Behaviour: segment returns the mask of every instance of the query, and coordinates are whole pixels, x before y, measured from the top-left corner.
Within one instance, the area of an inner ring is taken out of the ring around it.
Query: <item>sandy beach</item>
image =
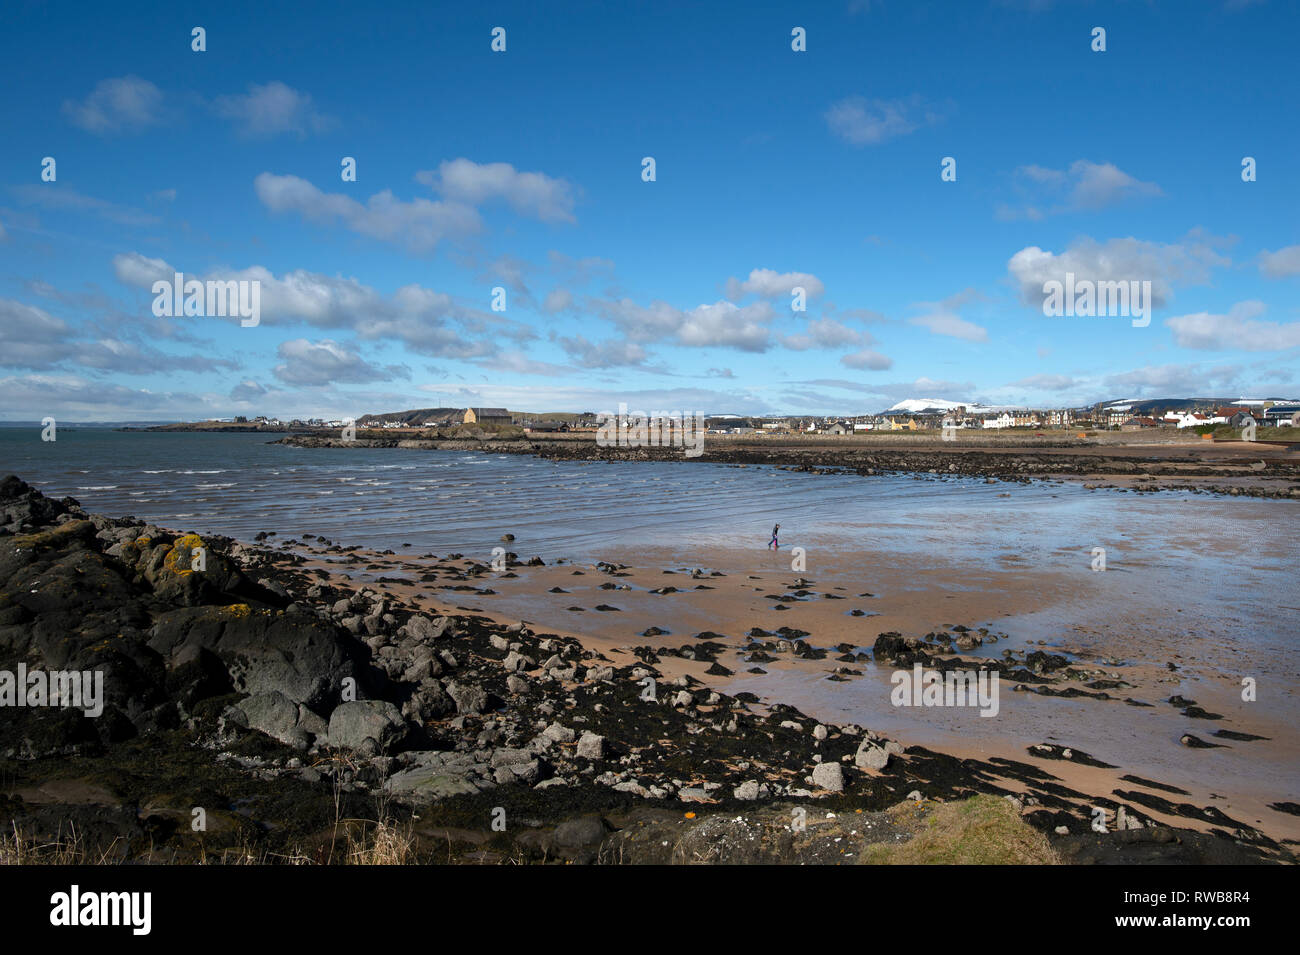
[[[1120,604],[1106,592],[1083,593],[1095,578],[1077,571],[1035,572],[1031,588],[1014,560],[997,562],[997,569],[957,574],[940,561],[871,552],[842,553],[801,574],[790,570],[788,552],[716,550],[700,554],[699,568],[674,564],[668,554],[622,554],[615,565],[512,563],[508,572],[495,572],[484,562],[354,551],[341,560],[310,541],[281,544],[308,559],[303,568],[335,578],[366,582],[415,605],[441,613],[476,612],[504,624],[520,623],[573,637],[614,660],[634,660],[634,646],[668,650],[707,639],[727,646],[718,659],[733,675],[717,675],[710,662],[665,657],[665,671],[729,693],[751,692],[767,703],[786,703],[829,723],[855,719],[901,742],[982,760],[999,757],[1042,766],[1079,791],[1105,797],[1145,790],[1130,777],[1155,780],[1180,792],[1146,789],[1157,797],[1218,808],[1281,841],[1300,839],[1300,817],[1277,806],[1294,805],[1300,782],[1293,696],[1277,690],[1295,681],[1294,657],[1276,660],[1231,638],[1231,625],[1182,627],[1132,585]],[[1038,650],[1067,657],[1070,676],[1053,681],[1051,690],[1080,696],[1042,696],[1003,680],[1000,713],[992,720],[949,708],[894,707],[890,702],[892,666],[866,658],[878,634],[892,631],[921,641],[940,633],[958,637],[957,625],[985,635],[982,645],[955,656],[977,667],[982,659]],[[758,667],[750,663],[752,627],[773,633],[783,626],[808,633],[804,643],[831,651],[825,659],[810,660],[786,653]],[[1035,755],[1033,746],[1045,743],[1079,749],[1113,768],[1079,766]],[[1241,678],[1252,674],[1276,696],[1264,702],[1243,703]],[[1218,747],[1198,750],[1179,741],[1189,733]],[[1209,830],[1210,820],[1166,820]],[[1256,738],[1233,740],[1213,735],[1223,730]],[[1193,704],[1213,718],[1183,715]],[[839,648],[862,657],[844,664]]]

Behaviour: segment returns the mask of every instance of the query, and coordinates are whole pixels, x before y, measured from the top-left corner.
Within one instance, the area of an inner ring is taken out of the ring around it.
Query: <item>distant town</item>
[[[706,431],[715,434],[817,434],[838,436],[878,432],[921,431],[949,429],[1079,429],[1136,431],[1159,428],[1270,427],[1300,427],[1300,400],[1290,399],[1136,399],[1106,402],[1075,408],[1011,408],[929,399],[909,399],[881,412],[843,416],[747,416],[732,414],[705,414]],[[473,427],[486,430],[517,427],[525,433],[554,433],[596,431],[601,419],[596,412],[533,413],[497,408],[447,408],[443,407],[364,415],[356,419],[286,419],[264,416],[217,419],[222,424],[260,429],[297,430],[349,427],[403,431]],[[657,414],[651,409],[628,412],[632,414]]]

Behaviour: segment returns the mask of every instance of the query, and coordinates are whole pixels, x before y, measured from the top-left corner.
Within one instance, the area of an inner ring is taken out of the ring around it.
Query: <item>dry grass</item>
[[[917,828],[917,834],[909,841],[897,844],[876,844],[865,847],[859,861],[863,864],[899,865],[931,864],[944,865],[1057,865],[1062,863],[1044,835],[1023,821],[1018,810],[1006,799],[990,795],[978,795],[960,802],[937,804],[923,809],[912,803],[905,803],[889,811],[901,825]]]
[[[96,856],[87,851],[74,827],[66,837],[61,832],[51,841],[40,841],[23,833],[15,823],[10,831],[0,841],[0,865],[106,865],[116,862],[113,852],[116,842]]]
[[[349,865],[416,865],[415,850],[415,839],[409,828],[400,827],[386,820],[382,820],[370,826],[360,835],[355,835],[350,828],[346,858]]]

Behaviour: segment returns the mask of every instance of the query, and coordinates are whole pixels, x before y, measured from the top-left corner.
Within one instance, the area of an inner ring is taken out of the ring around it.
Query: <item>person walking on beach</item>
[[[775,550],[779,549],[778,535],[780,526],[778,522],[773,528],[771,541],[769,543],[769,549]]]

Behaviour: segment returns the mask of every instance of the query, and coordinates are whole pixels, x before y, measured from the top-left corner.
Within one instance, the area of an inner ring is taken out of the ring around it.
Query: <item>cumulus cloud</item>
[[[399,365],[380,367],[363,359],[355,346],[328,339],[314,342],[304,339],[295,339],[280,343],[276,354],[284,361],[272,370],[275,377],[287,384],[298,386],[317,386],[341,383],[364,383],[391,379],[397,377],[409,377],[409,369]]]
[[[282,325],[300,322],[322,329],[350,329],[363,339],[401,342],[418,353],[449,358],[473,358],[494,354],[498,337],[525,339],[534,334],[524,326],[513,325],[503,318],[462,305],[447,294],[413,284],[401,287],[388,297],[354,279],[296,270],[277,276],[261,265],[240,270],[216,269],[200,274],[186,273],[186,279],[260,282],[261,320],[264,325]],[[157,279],[171,280],[176,269],[165,261],[132,253],[115,256],[113,265],[118,278],[128,285],[149,290]],[[237,315],[221,321],[239,322]]]
[[[998,218],[1008,220],[1020,218],[1038,221],[1050,215],[1079,211],[1094,211],[1126,201],[1164,195],[1158,184],[1140,180],[1110,163],[1099,163],[1080,158],[1062,170],[1033,165],[1020,166],[1016,171],[1016,187],[1028,200],[1022,207],[1013,207],[1004,203],[998,207]]]
[[[100,372],[127,372],[137,376],[148,372],[201,371],[239,367],[237,362],[201,354],[168,354],[150,345],[126,340],[87,323],[74,326],[38,307],[7,299],[0,299],[0,339],[5,345],[0,351],[0,367],[46,370],[69,364]],[[74,297],[65,295],[50,287],[51,297],[66,300]]]
[[[869,344],[873,341],[870,335],[853,329],[833,319],[821,318],[809,322],[803,334],[787,336],[781,342],[787,348],[797,351],[813,349],[830,349]]]
[[[573,221],[573,188],[566,182],[537,173],[519,172],[506,163],[480,165],[463,158],[442,164],[438,171],[419,172],[416,178],[443,194],[437,201],[421,197],[406,202],[387,190],[374,194],[364,203],[342,193],[326,193],[301,177],[263,172],[253,182],[257,197],[270,211],[296,213],[311,223],[340,224],[358,234],[403,246],[413,252],[429,252],[444,240],[457,240],[480,233],[484,227],[478,206],[495,199],[503,200],[518,213],[545,221]]]
[[[259,200],[272,212],[295,212],[309,222],[328,224],[339,222],[356,233],[400,245],[414,252],[429,252],[445,239],[471,235],[482,231],[481,217],[474,208],[459,202],[444,202],[419,198],[406,202],[396,198],[389,189],[370,196],[365,204],[343,194],[323,192],[308,181],[292,175],[279,176],[265,171],[256,177],[254,187]]]
[[[1196,313],[1168,318],[1165,323],[1173,333],[1177,344],[1183,348],[1258,351],[1276,351],[1300,346],[1300,322],[1280,323],[1256,320],[1267,310],[1262,302],[1252,300],[1235,304],[1227,314]]]
[[[742,306],[726,301],[701,305],[685,310],[658,300],[644,306],[626,298],[615,301],[589,300],[589,307],[621,330],[628,340],[640,343],[665,342],[694,347],[724,347],[753,352],[764,352],[770,345],[770,324],[775,314],[771,305],[764,301]]]
[[[1197,284],[1206,282],[1212,269],[1230,263],[1215,250],[1216,240],[1194,233],[1186,242],[1172,244],[1162,244],[1129,237],[1109,240],[1103,243],[1090,238],[1081,239],[1059,254],[1034,246],[1027,247],[1014,254],[1008,262],[1008,272],[1018,287],[1022,301],[1029,305],[1041,305],[1044,297],[1043,286],[1046,281],[1064,282],[1067,273],[1073,273],[1076,281],[1152,281],[1152,305],[1162,307],[1170,299],[1174,282]]]
[[[270,389],[251,379],[245,379],[231,389],[230,394],[231,399],[240,402],[247,402],[256,400],[264,397],[270,393]]]
[[[95,340],[71,343],[66,358],[81,367],[104,372],[126,372],[137,376],[146,372],[165,373],[181,371],[193,372],[238,368],[238,362],[202,354],[177,355],[165,353],[150,346],[111,337],[102,337]]]
[[[310,133],[324,132],[337,125],[334,119],[316,110],[310,95],[298,91],[278,80],[262,85],[250,84],[246,94],[220,96],[213,102],[213,110],[220,116],[235,123],[240,134],[247,137],[267,137],[285,133],[291,133],[303,137]]]
[[[972,342],[983,342],[988,340],[987,330],[983,327],[962,318],[955,313],[945,310],[938,310],[908,319],[911,324],[926,328],[935,334]]]
[[[840,359],[841,363],[847,367],[862,370],[886,370],[892,367],[894,361],[887,356],[871,350],[864,349],[844,356]]]
[[[942,117],[936,109],[928,105],[918,95],[901,99],[870,99],[859,96],[848,97],[832,105],[824,117],[831,131],[848,142],[857,145],[876,144],[911,133],[921,127],[939,122]]]
[[[648,355],[643,347],[633,342],[614,340],[608,340],[594,343],[580,335],[570,338],[560,338],[559,342],[574,362],[583,368],[604,368],[643,365]]]
[[[163,96],[161,91],[152,83],[137,76],[129,75],[124,77],[105,79],[82,101],[66,100],[63,105],[63,112],[73,124],[87,131],[102,135],[139,130],[160,121]]]
[[[124,284],[135,287],[150,288],[155,281],[164,280],[170,281],[174,278],[175,270],[162,259],[147,257],[139,253],[133,252],[115,255],[112,263],[116,277]]]
[[[1082,208],[1097,209],[1131,198],[1162,195],[1161,189],[1154,183],[1140,181],[1110,163],[1095,163],[1081,159],[1072,163],[1069,170],[1071,185],[1071,199],[1075,205]]]
[[[516,213],[546,222],[575,222],[573,211],[575,202],[574,189],[568,182],[537,172],[524,172],[505,162],[480,164],[466,158],[457,158],[440,164],[438,170],[424,170],[417,173],[416,180],[429,186],[445,198],[476,207],[497,199],[504,200]]]
[[[1273,252],[1266,250],[1259,255],[1259,269],[1264,276],[1275,279],[1300,276],[1300,245],[1292,245]]]
[[[741,307],[729,302],[719,302],[711,305],[700,305],[683,314],[684,318],[677,331],[677,339],[680,344],[697,347],[722,346],[747,351],[763,351],[767,348],[770,332],[767,324],[773,319],[772,308],[764,303]]]
[[[744,281],[734,278],[727,279],[726,297],[734,301],[752,295],[765,299],[773,299],[790,296],[794,288],[802,287],[810,298],[820,297],[825,291],[823,282],[813,274],[798,272],[779,273],[770,269],[754,269]]]
[[[0,299],[0,339],[5,345],[0,351],[0,366],[40,369],[47,368],[64,359],[68,352],[65,341],[70,332],[67,323],[38,307],[8,299]]]

